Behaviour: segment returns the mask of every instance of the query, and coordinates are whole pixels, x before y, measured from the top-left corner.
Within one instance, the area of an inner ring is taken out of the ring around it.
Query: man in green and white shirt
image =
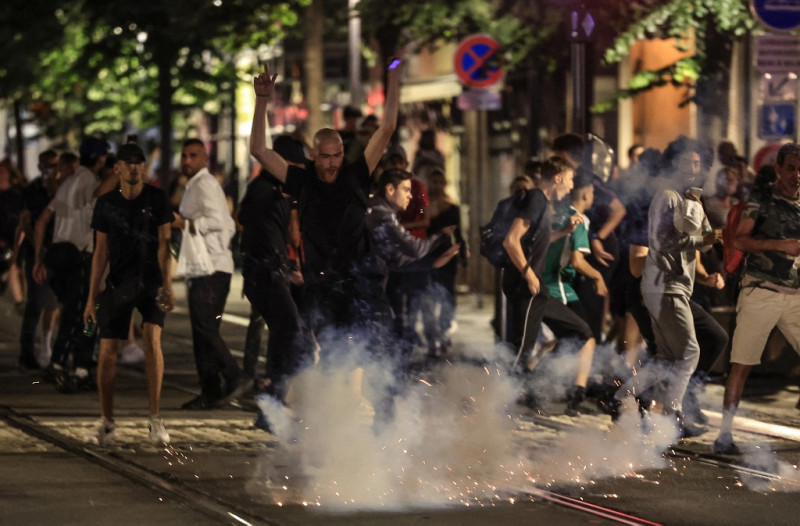
[[[553,230],[545,262],[544,281],[550,295],[569,307],[583,318],[584,311],[575,288],[575,282],[579,273],[594,281],[599,296],[607,296],[607,287],[600,272],[586,261],[585,256],[591,252],[589,238],[589,219],[583,214],[591,207],[593,200],[593,186],[591,178],[576,175],[575,186],[570,194],[570,205],[555,212],[552,222]]]

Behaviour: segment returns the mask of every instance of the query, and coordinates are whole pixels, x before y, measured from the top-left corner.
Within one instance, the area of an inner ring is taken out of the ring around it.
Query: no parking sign
[[[473,88],[488,88],[499,82],[504,77],[504,72],[500,66],[499,61],[500,44],[490,35],[476,34],[468,37],[460,43],[455,53],[454,62],[455,73],[462,83]]]

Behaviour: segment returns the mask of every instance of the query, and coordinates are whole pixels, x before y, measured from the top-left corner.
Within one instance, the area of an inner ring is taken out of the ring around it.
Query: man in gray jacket
[[[682,401],[690,379],[698,363],[700,352],[689,302],[695,279],[697,250],[707,249],[721,237],[721,233],[711,229],[702,207],[698,180],[701,170],[700,146],[696,141],[681,137],[669,145],[665,153],[665,159],[671,160],[673,173],[668,187],[657,192],[650,206],[648,216],[648,253],[642,278],[641,288],[645,304],[651,317],[657,349],[655,358],[624,384],[616,393],[616,398],[621,400],[628,394],[638,395],[659,382],[665,381],[667,386],[662,398],[665,413],[676,415],[682,437],[695,436],[706,431],[685,421],[682,414]]]

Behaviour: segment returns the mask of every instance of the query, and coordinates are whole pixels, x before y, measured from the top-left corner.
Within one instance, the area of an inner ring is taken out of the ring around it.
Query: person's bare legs
[[[593,355],[596,345],[596,340],[593,338],[589,338],[585,343],[580,350],[578,355],[579,363],[578,372],[574,382],[574,386],[586,387],[591,370]]]
[[[115,339],[101,338],[100,343],[100,353],[97,365],[97,379],[99,396],[102,416],[113,422],[113,402],[114,394],[115,374],[119,341]]]
[[[145,355],[145,365],[148,382],[148,388],[150,416],[155,417],[160,414],[160,408],[161,392],[164,369],[163,355],[161,345],[161,335],[162,329],[160,326],[150,323],[143,323],[143,329],[142,342]]]
[[[726,382],[723,403],[723,413],[722,422],[720,428],[720,435],[732,432],[733,420],[742,396],[744,386],[747,378],[752,368],[752,365],[747,365],[732,363],[730,372]]]
[[[643,339],[636,322],[633,316],[628,312],[625,313],[625,326],[623,332],[624,343],[623,347],[625,351],[625,362],[628,368],[632,370],[639,365],[639,356],[641,343]]]

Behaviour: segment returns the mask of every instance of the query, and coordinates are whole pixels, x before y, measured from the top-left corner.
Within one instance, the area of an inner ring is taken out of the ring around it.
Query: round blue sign
[[[796,29],[800,26],[800,0],[750,0],[751,10],[760,21],[766,26],[771,29],[781,31],[788,31]]]

